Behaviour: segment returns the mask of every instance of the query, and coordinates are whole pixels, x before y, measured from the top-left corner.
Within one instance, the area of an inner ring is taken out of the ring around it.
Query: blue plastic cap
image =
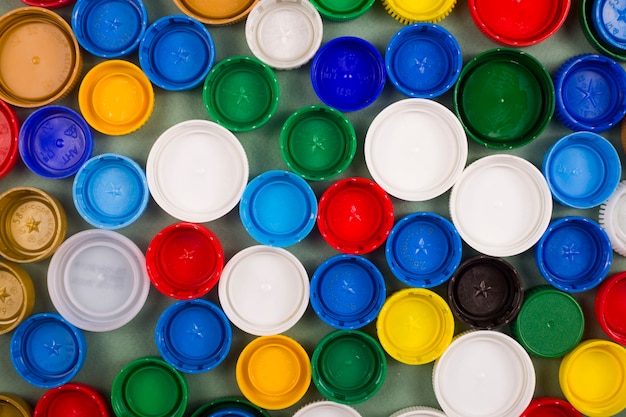
[[[187,90],[197,86],[204,81],[215,62],[215,47],[214,42],[207,28],[197,20],[185,15],[173,15],[160,18],[148,27],[139,47],[139,62],[142,69],[154,84],[166,90],[178,91]]]
[[[91,54],[103,58],[118,58],[126,56],[135,51],[148,25],[148,16],[146,8],[141,0],[77,0],[74,6],[71,19],[71,26],[80,45]]]
[[[82,116],[70,108],[62,106],[46,106],[34,111],[24,122],[19,133],[19,151],[22,159],[27,167],[36,174],[46,178],[58,179],[68,177],[75,174],[80,168],[92,155],[94,144],[93,134],[89,126]]]
[[[149,193],[145,172],[138,164],[127,156],[110,153],[94,156],[81,167],[74,178],[73,189],[73,198],[76,209],[83,219],[95,227],[113,230],[127,226],[139,218],[147,208]]]
[[[297,243],[306,237],[314,227],[317,215],[317,199],[310,185],[299,176],[288,171],[278,170],[271,170],[261,174],[248,183],[244,191],[240,203],[240,217],[243,224],[250,235],[261,244],[279,247],[286,247]]]
[[[557,289],[567,292],[582,292],[592,289],[602,282],[607,275],[612,263],[612,247],[608,236],[599,224],[588,218],[579,216],[568,216],[553,221],[549,226],[537,244],[535,251],[535,258],[537,266],[544,278]]]
[[[605,202],[615,191],[620,181],[621,175],[621,163],[617,151],[609,141],[600,135],[590,132],[575,132],[560,139],[550,147],[544,156],[542,170],[554,199],[563,205],[581,209],[593,208]]]
[[[310,300],[312,308],[324,322],[338,329],[350,330],[360,328],[375,320],[383,305],[386,297],[386,288],[384,278],[379,269],[370,261],[362,256],[349,254],[342,254],[330,258],[323,262],[316,270],[311,278],[310,291]]]
[[[595,29],[599,38],[609,47],[613,48],[622,52],[626,52],[626,18],[625,20],[626,1],[622,0],[594,0],[592,4],[591,22]]]
[[[219,410],[206,414],[206,417],[255,417],[257,415],[244,409],[229,407],[227,408],[223,408]]]
[[[40,388],[52,388],[60,386],[72,380],[83,367],[87,352],[87,343],[83,332],[72,325],[56,313],[40,313],[31,316],[21,323],[16,329],[11,339],[10,352],[11,359],[18,374],[29,383]]]
[[[462,66],[462,54],[459,44],[452,34],[440,25],[429,23],[415,23],[399,30],[391,39],[388,44],[385,56],[386,69],[390,81],[397,91],[409,97],[428,98],[438,97],[450,89],[458,80]]]
[[[607,130],[619,123],[626,113],[626,71],[614,60],[606,56],[594,54],[582,54],[569,59],[560,66],[554,76],[554,83],[556,99],[555,115],[560,122],[570,129],[576,131],[588,131],[599,133]]]
[[[179,301],[169,306],[162,314],[157,322],[155,334],[157,347],[163,359],[179,371],[187,373],[198,373],[205,372],[218,366],[226,357],[230,349],[232,340],[232,331],[230,323],[222,310],[212,302],[202,299]]]
[[[369,42],[360,38],[347,36],[336,38],[321,46],[313,58],[310,72],[313,88],[318,97],[327,105],[345,112],[355,111],[366,107],[374,102],[382,92],[386,79],[385,61],[376,48]]]
[[[388,264],[396,277],[407,285],[414,287],[430,288],[441,284],[449,279],[460,264],[462,256],[462,240],[455,226],[448,220],[437,214],[429,212],[417,212],[406,216],[396,223],[387,239],[385,252]]]

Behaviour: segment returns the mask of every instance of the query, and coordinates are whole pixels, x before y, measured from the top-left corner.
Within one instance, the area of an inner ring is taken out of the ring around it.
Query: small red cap
[[[598,289],[594,305],[596,318],[601,327],[609,337],[619,344],[626,345],[626,270],[612,275],[604,280]]]
[[[23,3],[30,6],[42,7],[52,9],[64,7],[72,4],[77,0],[22,0]]]
[[[552,397],[540,397],[532,400],[527,408],[519,417],[582,417],[582,414],[578,411],[569,403],[563,399]]]
[[[18,147],[19,125],[18,119],[12,108],[2,100],[0,100],[0,178],[1,178],[8,174],[13,168],[19,158],[18,153]]]
[[[83,416],[96,417],[107,417],[111,416],[108,404],[104,397],[96,390],[90,386],[79,383],[70,383],[48,390],[40,399],[35,406],[33,417]]]

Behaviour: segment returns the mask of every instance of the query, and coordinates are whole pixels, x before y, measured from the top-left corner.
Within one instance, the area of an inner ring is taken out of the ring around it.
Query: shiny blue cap
[[[591,20],[596,30],[598,38],[604,42],[606,46],[626,52],[626,0],[594,0],[592,4]]]
[[[278,170],[271,170],[261,174],[249,182],[244,191],[240,203],[240,217],[243,224],[250,235],[261,244],[279,247],[286,247],[297,243],[306,237],[314,227],[317,215],[317,199],[310,185],[299,176],[288,171]]]
[[[93,134],[89,126],[82,116],[68,107],[51,105],[36,109],[24,122],[19,133],[19,149],[21,157],[27,167],[36,174],[46,178],[58,179],[68,177],[75,174],[79,169],[92,155],[94,144]]]
[[[169,306],[161,315],[156,326],[155,336],[157,347],[163,359],[179,371],[187,373],[199,373],[207,371],[216,367],[225,359],[230,349],[232,340],[232,331],[230,323],[222,310],[212,302],[200,298],[192,300],[180,301]]]
[[[269,414],[263,409],[255,405],[244,398],[234,397],[223,397],[211,401],[199,407],[190,417],[219,417],[223,416],[242,417],[269,417]]]
[[[330,258],[323,262],[316,270],[311,278],[310,291],[310,300],[312,308],[324,322],[338,329],[350,330],[361,328],[374,320],[383,306],[386,296],[386,288],[384,278],[379,269],[370,261],[362,256],[349,254],[342,254]]]
[[[93,226],[98,228],[114,230],[130,225],[141,216],[147,207],[149,199],[149,191],[144,170],[134,161],[127,156],[111,153],[94,156],[82,166],[75,176],[73,186],[73,198],[76,209],[83,219]]]
[[[318,97],[327,105],[344,112],[356,111],[366,107],[373,103],[381,93],[384,87],[386,79],[386,72],[384,59],[374,45],[363,39],[356,37],[346,36],[333,39],[321,46],[316,53],[312,61],[310,74],[314,90]]]
[[[11,339],[10,352],[11,359],[18,374],[29,383],[40,388],[52,388],[60,386],[72,380],[83,367],[87,352],[87,343],[83,332],[72,325],[59,315],[55,313],[40,313],[31,316],[21,323],[16,329]]]
[[[202,23],[191,17],[184,15],[173,15],[160,18],[148,27],[139,46],[139,62],[142,69],[152,82],[163,89],[177,91],[187,90],[197,86],[203,82],[215,61],[215,47],[214,42],[208,30]]]
[[[420,22],[401,28],[390,40],[387,47],[385,57],[386,70],[390,81],[397,91],[409,97],[428,98],[438,97],[450,89],[455,83],[459,77],[462,65],[462,54],[459,44],[452,34],[440,25],[430,23]]]
[[[538,269],[546,280],[557,289],[567,292],[582,292],[592,289],[602,282],[608,273],[612,263],[612,247],[608,236],[599,224],[588,218],[579,216],[568,216],[552,221],[537,244],[535,250],[535,258]]]
[[[223,408],[225,409],[218,410],[210,413],[205,416],[210,417],[229,417],[227,416],[234,417],[255,417],[255,414],[246,410],[234,408]]]

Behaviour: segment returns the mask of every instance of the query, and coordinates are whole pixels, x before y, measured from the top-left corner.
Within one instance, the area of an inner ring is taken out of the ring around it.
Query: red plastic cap
[[[519,417],[582,417],[582,414],[578,411],[569,403],[563,399],[551,397],[543,397],[539,398],[536,398],[532,400],[527,408]]]
[[[90,386],[79,383],[69,383],[49,390],[40,398],[35,407],[33,417],[83,416],[96,417],[107,417],[111,416],[108,404],[104,397],[96,390]]]
[[[52,9],[64,7],[72,4],[77,0],[22,0],[23,3],[30,6],[44,7],[45,8]]]
[[[596,318],[601,327],[609,337],[619,344],[626,345],[626,270],[612,275],[605,279],[598,289],[594,305]]]
[[[8,174],[13,168],[19,158],[18,153],[19,121],[15,113],[11,107],[0,99],[0,178],[1,178]]]

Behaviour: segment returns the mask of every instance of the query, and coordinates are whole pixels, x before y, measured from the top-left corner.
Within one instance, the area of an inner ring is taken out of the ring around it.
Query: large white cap
[[[306,405],[298,410],[292,417],[361,417],[361,414],[353,408],[347,405],[338,403],[331,401],[318,401]]]
[[[614,192],[605,203],[601,205],[599,213],[599,223],[606,232],[613,248],[619,255],[626,256],[626,181],[621,181]]]

